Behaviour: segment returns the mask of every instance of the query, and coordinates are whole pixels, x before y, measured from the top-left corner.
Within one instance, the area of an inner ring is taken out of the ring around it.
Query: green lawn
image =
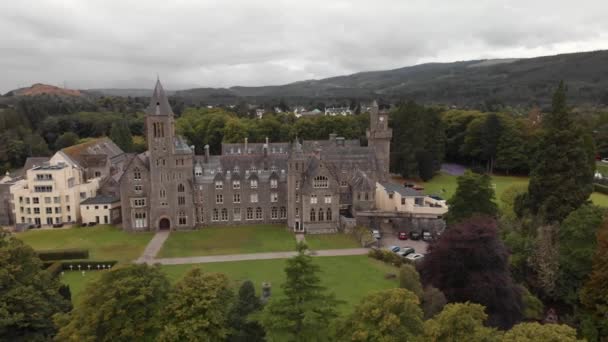
[[[340,249],[351,248],[360,248],[361,246],[359,242],[355,239],[353,235],[349,234],[343,234],[339,233],[337,234],[322,234],[306,235],[305,239],[309,249],[314,250]]]
[[[429,181],[422,183],[424,186],[424,192],[429,195],[437,195],[445,199],[449,199],[455,192],[457,185],[457,176],[447,175],[449,174],[441,173]],[[492,178],[492,183],[495,187],[496,197],[498,203],[500,203],[500,198],[503,192],[509,187],[514,184],[528,185],[529,177],[502,176],[498,175],[494,175]],[[590,197],[594,204],[601,206],[608,207],[608,196],[598,193],[593,193]]]
[[[161,258],[216,255],[250,253],[284,251],[291,251],[295,249],[295,236],[283,225],[249,225],[245,226],[206,227],[196,231],[180,232],[172,232],[157,257]]]
[[[141,254],[154,233],[128,233],[116,227],[110,226],[97,226],[99,227],[79,228],[53,229],[34,229],[21,233],[17,233],[16,237],[20,239],[37,250],[68,248],[85,248],[89,249],[89,259],[94,260],[116,260],[121,262],[125,262],[137,259]]]
[[[343,312],[347,312],[366,295],[373,291],[396,287],[398,284],[396,279],[386,279],[385,275],[389,273],[397,274],[397,269],[366,256],[344,256],[340,257],[315,257],[313,261],[321,267],[321,279],[323,285],[336,294],[337,298],[347,302],[339,308]],[[225,273],[232,281],[236,291],[244,280],[251,280],[255,285],[259,296],[262,282],[270,282],[272,286],[272,295],[276,296],[282,293],[280,286],[284,281],[285,277],[284,271],[285,259],[277,259],[273,260],[265,260],[213,263],[196,265],[161,266],[172,282],[179,281],[188,270],[200,266],[204,271]],[[70,285],[73,300],[78,301],[87,283],[97,281],[103,271],[88,272],[83,276],[77,272],[67,272],[62,276],[62,281]]]

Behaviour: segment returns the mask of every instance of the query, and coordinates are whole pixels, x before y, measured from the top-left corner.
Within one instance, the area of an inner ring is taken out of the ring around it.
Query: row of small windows
[[[249,202],[252,203],[258,203],[259,201],[258,194],[256,193],[252,193],[254,194],[250,194],[250,197]],[[223,204],[224,202],[224,195],[222,194],[216,194],[216,204]],[[270,194],[270,201],[273,202],[278,202],[278,197],[279,199],[278,193],[274,192]],[[239,193],[235,193],[234,195],[233,193],[233,203],[240,203],[241,201],[241,196]]]
[[[331,208],[327,208],[325,211],[321,208],[316,211],[313,209],[310,210],[310,221],[313,222],[320,221],[318,222],[327,221],[331,221],[332,219],[332,213]]]
[[[318,199],[316,194],[312,194],[310,197],[310,204],[316,204],[318,203]],[[330,195],[325,195],[324,198],[324,203],[327,204],[331,204],[332,202],[332,196]],[[299,196],[300,195],[296,194],[296,202],[299,202]]]
[[[31,204],[29,203],[38,204],[40,203],[40,201],[39,197],[33,197],[32,196],[31,201],[29,197],[25,197],[20,196],[19,199],[19,203],[22,204],[25,202],[25,204]],[[57,196],[53,197],[44,197],[44,203],[48,204],[53,203],[61,203],[61,198],[60,196]],[[70,198],[68,194],[65,197],[65,201],[68,202]]]
[[[263,220],[263,211],[261,207],[253,208],[249,206],[246,210],[245,220]],[[218,221],[229,221],[228,213],[228,209],[226,208],[219,209],[215,208],[212,212],[211,220],[215,222]],[[287,212],[286,207],[271,207],[271,219],[285,219],[287,216]],[[233,221],[241,221],[241,208],[233,208]],[[202,222],[202,209],[200,212],[200,222]],[[197,216],[199,212],[197,209]]]
[[[329,184],[328,178],[324,176],[318,176],[313,179],[313,188],[328,188]]]

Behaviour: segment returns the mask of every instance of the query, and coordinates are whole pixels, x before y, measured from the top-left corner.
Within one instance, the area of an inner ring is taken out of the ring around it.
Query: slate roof
[[[412,197],[425,196],[424,194],[414,189],[409,187],[405,187],[399,184],[387,182],[382,182],[381,185],[385,188],[387,192],[395,192],[405,197]]]
[[[115,203],[120,201],[121,200],[117,197],[104,195],[99,195],[95,197],[91,197],[86,199],[79,204],[83,205],[106,204],[110,204]]]
[[[59,151],[66,155],[70,159],[83,168],[89,167],[102,166],[105,164],[105,159],[109,158],[112,159],[124,153],[113,141],[106,137],[95,139],[83,143],[64,148]]]
[[[174,116],[173,112],[163,87],[160,81],[161,80],[157,80],[153,93],[151,97],[150,102],[146,110],[146,115],[167,115]]]

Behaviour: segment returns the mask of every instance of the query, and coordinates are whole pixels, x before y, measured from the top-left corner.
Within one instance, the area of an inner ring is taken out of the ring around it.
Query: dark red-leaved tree
[[[487,321],[490,325],[504,329],[508,329],[522,318],[522,307],[521,293],[513,282],[509,272],[508,263],[508,251],[498,236],[497,223],[492,217],[475,216],[450,227],[441,237],[438,241],[429,247],[429,251],[420,267],[421,278],[425,286],[433,286],[441,290],[445,295],[449,302],[463,302],[470,301],[484,305],[489,316]]]

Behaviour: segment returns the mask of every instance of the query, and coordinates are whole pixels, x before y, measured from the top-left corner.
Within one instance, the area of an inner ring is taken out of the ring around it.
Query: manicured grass
[[[340,249],[351,248],[360,248],[361,246],[359,242],[355,239],[353,235],[347,234],[337,233],[339,234],[322,234],[306,235],[305,239],[309,249],[314,250]]]
[[[425,189],[424,192],[430,195],[437,195],[445,199],[449,199],[454,193],[457,187],[457,176],[449,175],[441,172],[428,182],[423,183]],[[498,202],[500,197],[505,190],[512,185],[516,184],[527,185],[529,180],[527,177],[506,176],[494,175],[492,178],[492,183],[495,188],[496,198]]]
[[[348,312],[365,296],[373,291],[397,287],[398,283],[396,279],[385,279],[385,275],[389,273],[397,274],[398,270],[391,266],[365,256],[343,256],[339,257],[314,257],[314,262],[320,266],[322,284],[335,294],[338,299],[346,302],[338,308],[341,312]],[[226,274],[231,280],[236,292],[243,281],[250,280],[254,283],[258,296],[261,291],[261,283],[270,282],[272,286],[272,297],[282,294],[281,284],[285,281],[285,259],[276,259],[274,260],[265,260],[230,262],[189,265],[161,266],[170,280],[175,282],[182,278],[186,272],[193,268],[199,267],[207,272],[217,272]],[[78,302],[87,283],[96,281],[104,271],[86,272],[84,278],[79,272],[66,272],[62,277],[62,281],[70,285],[73,301]]]
[[[295,249],[295,236],[282,225],[248,225],[246,226],[229,226],[207,227],[196,231],[180,232],[172,232],[157,257],[162,258],[213,255],[236,254],[282,251],[291,251]]]
[[[20,239],[37,250],[72,248],[85,248],[89,249],[89,259],[94,260],[116,260],[120,262],[126,262],[137,259],[141,255],[147,244],[152,237],[154,233],[129,233],[113,226],[97,226],[99,227],[79,228],[53,229],[34,229],[21,233],[17,233],[16,237]]]
[[[422,183],[425,187],[424,192],[429,195],[437,195],[447,200],[453,195],[457,187],[457,176],[449,175],[441,172],[428,182]],[[529,177],[502,176],[495,175],[492,178],[492,184],[495,186],[496,200],[500,206],[500,198],[503,192],[512,185],[517,184],[525,186],[529,183]],[[608,207],[608,196],[597,192],[592,194],[590,198],[594,204],[605,207]]]
[[[599,206],[604,207],[608,207],[608,195],[600,193],[595,192],[590,197],[593,203]]]

